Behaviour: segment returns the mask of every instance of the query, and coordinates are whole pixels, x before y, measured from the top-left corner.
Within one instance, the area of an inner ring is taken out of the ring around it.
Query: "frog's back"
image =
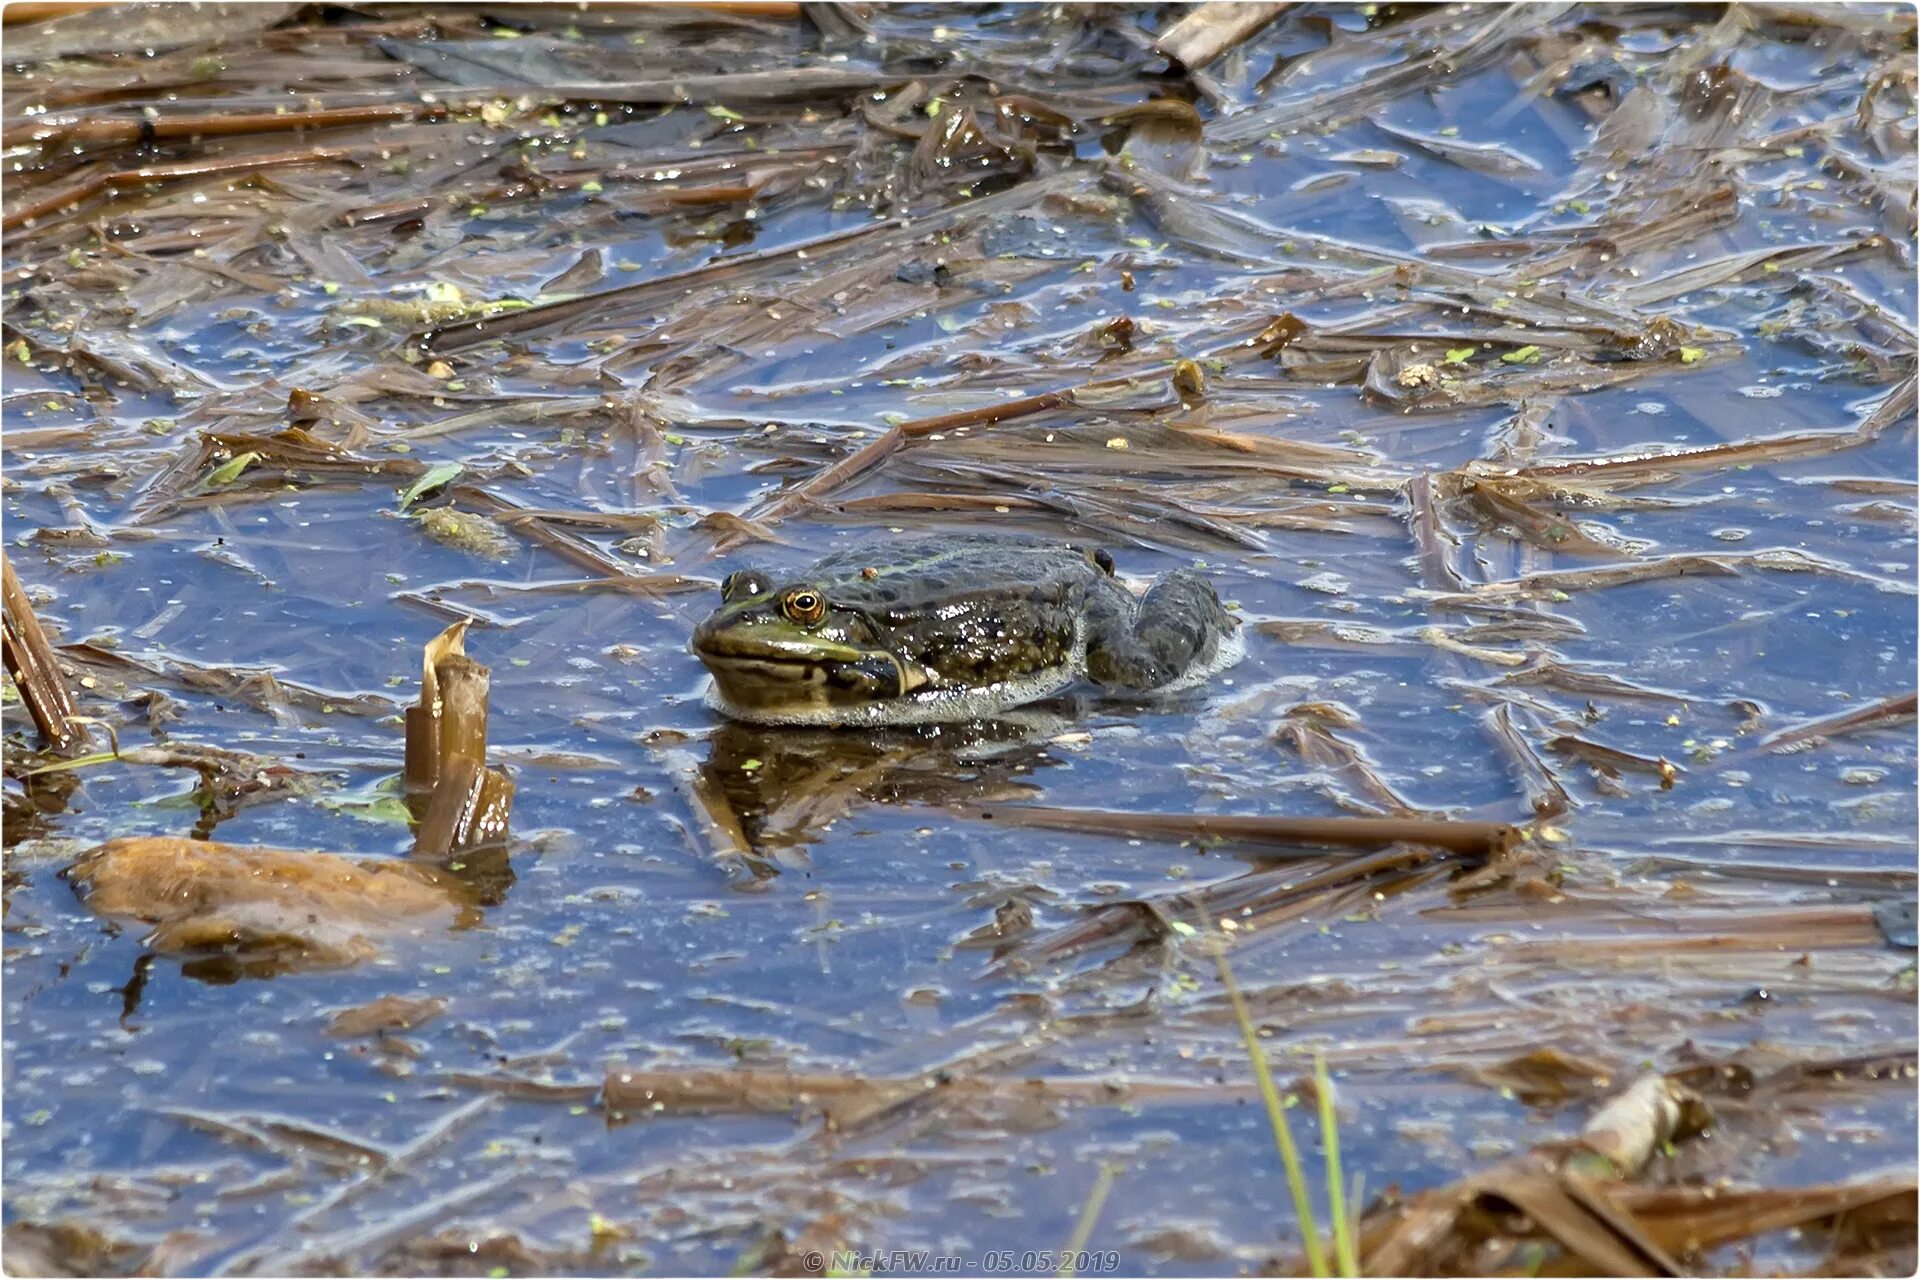
[[[837,601],[866,611],[884,624],[902,655],[936,672],[942,685],[961,689],[1023,681],[1052,688],[1078,677],[1083,668],[1085,641],[1082,620],[1086,591],[1105,575],[1089,551],[1039,539],[963,535],[899,539],[834,553],[813,569]]]
[[[1011,537],[981,532],[884,539],[836,552],[814,564],[813,573],[825,582],[852,587],[868,582],[877,599],[939,599],[943,593],[1014,587],[1054,573],[1075,576],[1092,569],[1092,551],[1036,537]]]
[[[815,565],[811,573],[839,598],[900,620],[909,614],[938,610],[952,603],[989,597],[1008,601],[1036,588],[1048,597],[1100,575],[1090,551],[1055,541],[1020,536],[960,535],[910,537],[878,541],[829,554]]]

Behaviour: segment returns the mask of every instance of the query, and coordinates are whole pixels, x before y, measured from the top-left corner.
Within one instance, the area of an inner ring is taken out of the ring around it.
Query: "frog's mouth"
[[[923,667],[905,662],[891,653],[830,646],[799,651],[777,645],[725,651],[705,647],[695,651],[712,674],[721,696],[734,706],[770,710],[841,707],[904,697],[926,686],[931,678]]]

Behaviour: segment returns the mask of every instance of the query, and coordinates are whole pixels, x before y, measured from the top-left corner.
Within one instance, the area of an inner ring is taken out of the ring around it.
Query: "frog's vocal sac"
[[[1103,551],[1041,539],[965,535],[916,537],[871,543],[833,554],[784,581],[757,569],[738,569],[723,580],[721,605],[694,632],[691,648],[713,674],[712,705],[728,716],[756,723],[823,726],[891,725],[972,720],[1054,695],[1083,679],[1117,694],[1143,694],[1191,686],[1237,661],[1243,651],[1239,624],[1204,577],[1189,568],[1167,573],[1138,599],[1114,577],[1112,559]]]

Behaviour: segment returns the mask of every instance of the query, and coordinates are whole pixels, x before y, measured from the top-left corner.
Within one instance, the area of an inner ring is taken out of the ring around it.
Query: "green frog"
[[[1114,576],[1114,560],[1102,550],[1026,537],[961,535],[914,537],[870,543],[830,555],[792,578],[744,567],[723,579],[721,606],[694,630],[692,649],[715,677],[709,701],[731,718],[767,724],[841,726],[909,724],[971,720],[1051,696],[1084,679],[1113,692],[1143,694],[1189,687],[1232,664],[1243,651],[1238,620],[1223,607],[1209,581],[1190,568],[1167,573],[1138,598]]]

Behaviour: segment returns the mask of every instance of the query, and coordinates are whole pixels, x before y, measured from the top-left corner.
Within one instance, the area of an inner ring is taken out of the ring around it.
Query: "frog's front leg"
[[[1114,689],[1147,692],[1178,680],[1198,662],[1210,660],[1238,622],[1220,602],[1211,582],[1193,570],[1181,569],[1162,576],[1138,602],[1120,584],[1107,580],[1096,584],[1087,601],[1087,675],[1097,683]]]

